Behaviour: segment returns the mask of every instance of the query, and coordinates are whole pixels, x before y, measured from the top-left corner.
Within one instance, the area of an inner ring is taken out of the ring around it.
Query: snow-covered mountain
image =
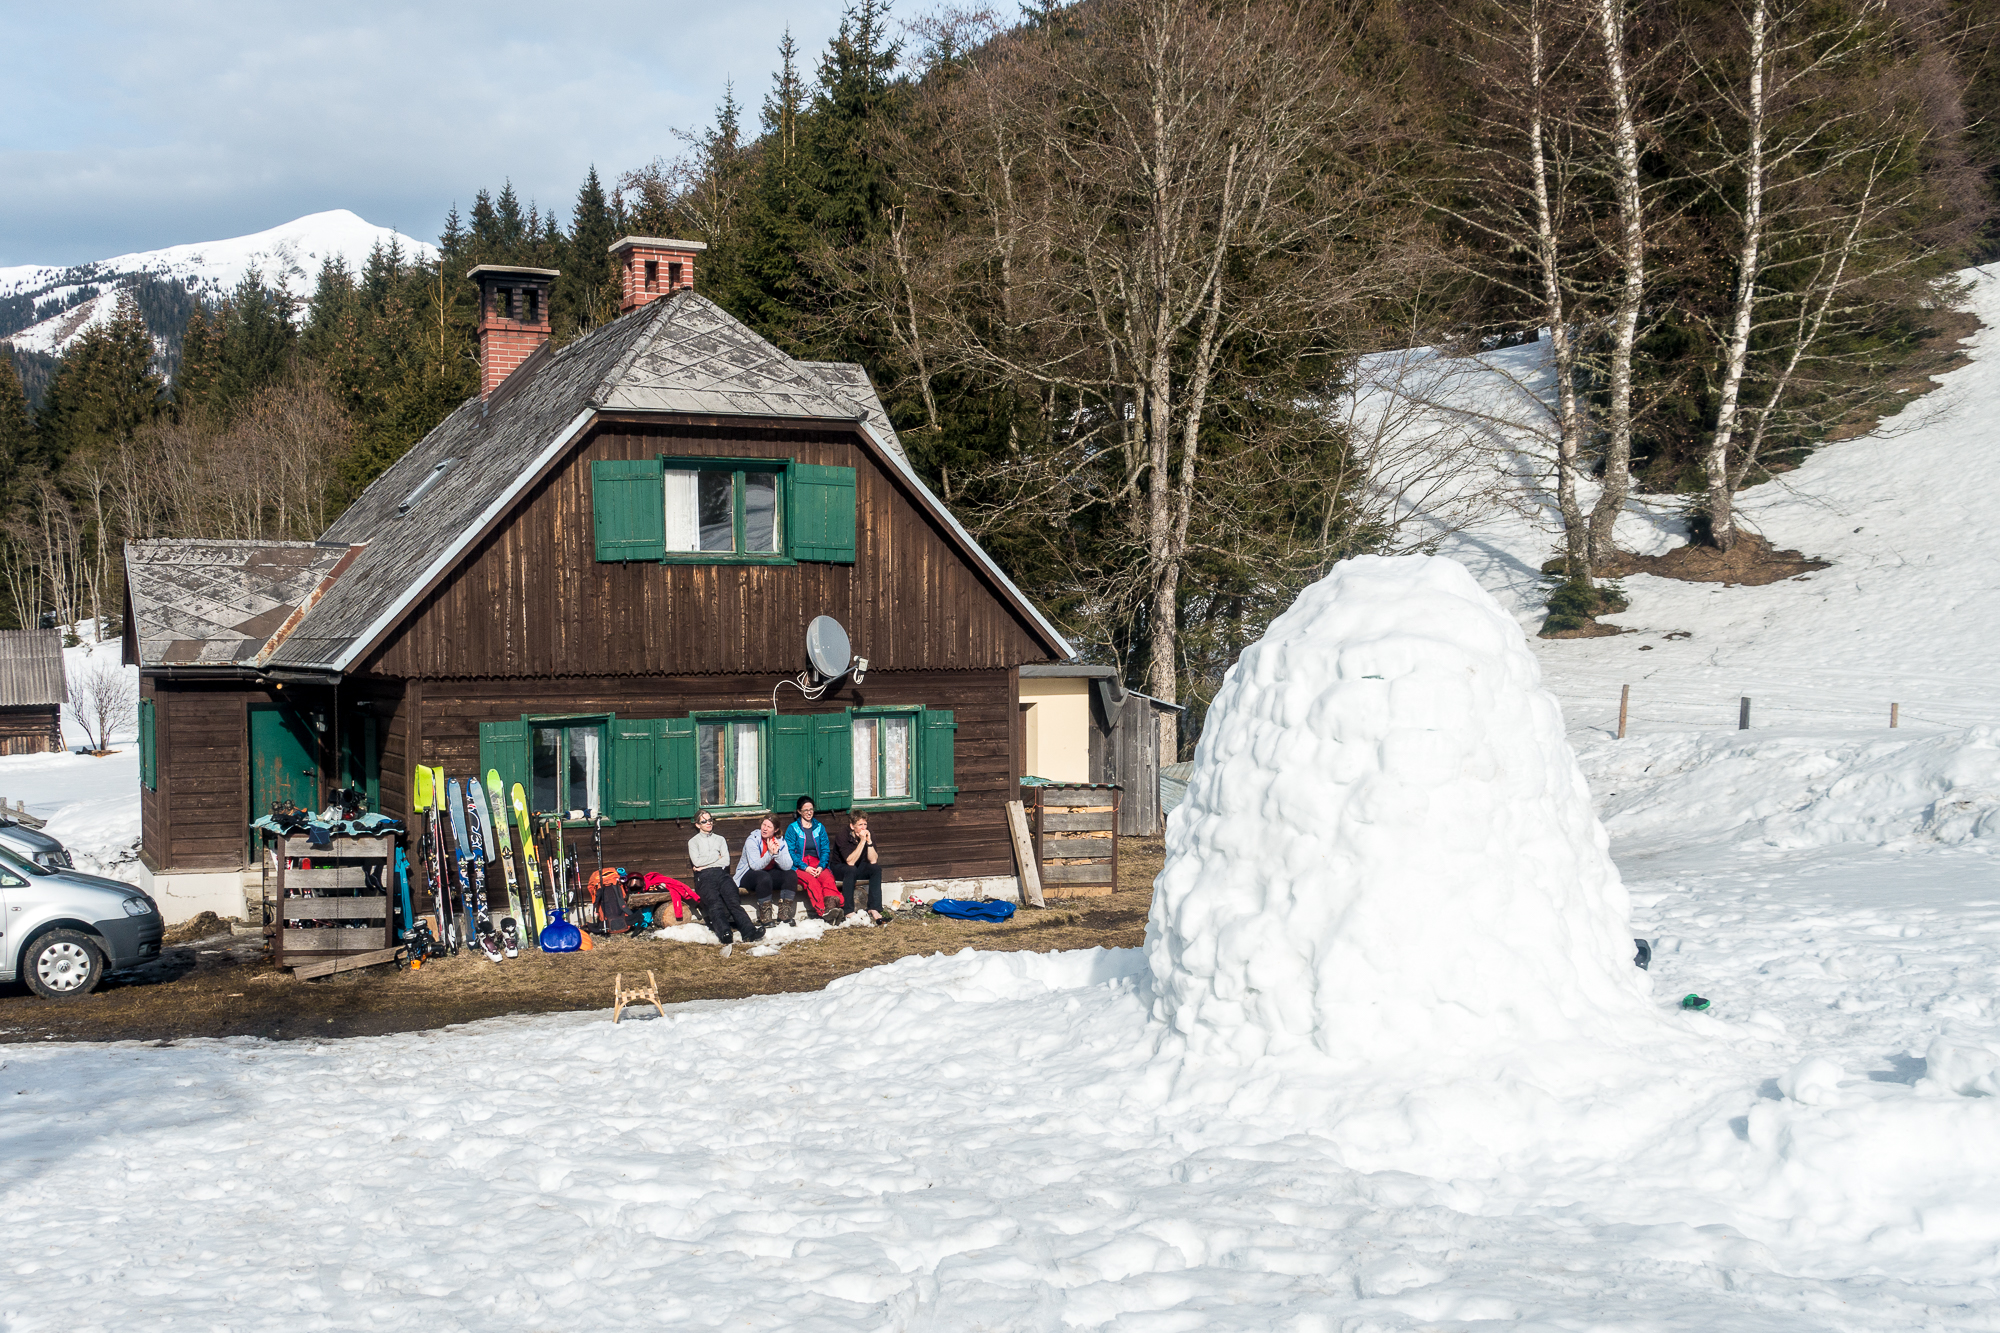
[[[31,265],[0,267],[0,338],[23,350],[60,356],[86,329],[110,320],[119,290],[147,278],[177,282],[196,298],[212,301],[226,294],[254,267],[268,286],[281,287],[300,298],[309,295],[322,262],[337,257],[358,273],[376,246],[398,245],[408,259],[435,259],[435,246],[370,223],[347,209],[308,215],[262,232],[229,239],[180,245],[66,267]]]

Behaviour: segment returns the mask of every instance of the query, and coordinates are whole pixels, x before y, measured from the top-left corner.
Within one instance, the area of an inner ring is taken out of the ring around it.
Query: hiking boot
[[[755,905],[755,914],[756,924],[761,927],[767,927],[775,922],[775,904],[770,900],[759,900]]]
[[[837,901],[828,903],[824,913],[824,920],[829,928],[836,927],[842,923],[846,914],[844,906]]]

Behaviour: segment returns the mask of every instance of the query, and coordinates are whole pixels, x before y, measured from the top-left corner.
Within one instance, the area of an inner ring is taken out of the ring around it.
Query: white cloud
[[[740,99],[755,108],[768,86],[779,36],[789,23],[803,51],[813,60],[839,22],[839,0],[742,0],[728,5],[625,0],[555,5],[508,0],[479,5],[398,5],[369,0],[335,6],[202,0],[168,6],[91,0],[7,19],[10,48],[39,53],[32,63],[11,61],[9,111],[0,129],[0,263],[63,263],[258,230],[309,212],[342,207],[411,234],[434,237],[454,201],[465,212],[477,191],[512,179],[517,193],[566,214],[591,163],[605,179],[674,148],[673,128],[705,124],[732,76]]]

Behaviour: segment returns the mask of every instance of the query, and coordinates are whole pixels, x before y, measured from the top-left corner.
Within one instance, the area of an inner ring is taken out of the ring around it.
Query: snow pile
[[[1645,975],[1634,968],[1628,902],[1552,699],[1517,626],[1454,560],[1417,556],[1347,560],[1302,596],[1234,666],[1208,715],[1184,803],[1173,818],[1146,939],[1159,1014],[1197,1050],[1251,1056],[1312,1048],[1353,1064],[1418,1059],[1434,1066],[1523,1043],[1599,1042],[1612,1032],[1638,1036],[1650,1022]]]
[[[802,943],[820,939],[831,929],[872,927],[873,923],[864,913],[846,917],[839,926],[829,926],[825,920],[808,917],[801,905],[799,919],[790,925],[780,924],[767,928],[765,939],[750,949],[752,955],[765,956],[777,953],[783,945]],[[717,943],[715,934],[702,920],[697,908],[689,906],[689,920],[650,931],[650,938],[672,942],[712,945]]]
[[[1623,839],[1677,837],[1696,827],[1733,839],[1789,849],[1849,844],[1903,846],[1918,842],[1956,845],[2000,839],[2000,727],[1982,726],[1941,732],[1883,731],[1858,734],[1746,731],[1637,737],[1590,748],[1584,760],[1594,786],[1603,794],[1607,828]]]

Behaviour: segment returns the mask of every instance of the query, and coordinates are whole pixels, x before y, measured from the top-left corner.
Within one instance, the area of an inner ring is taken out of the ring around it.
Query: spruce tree
[[[197,308],[188,321],[182,340],[182,356],[173,384],[173,407],[178,418],[185,419],[191,414],[216,407],[221,365],[221,318],[202,308]]]
[[[75,453],[127,438],[158,413],[163,386],[152,366],[155,348],[131,294],[123,293],[110,323],[87,330],[65,355],[48,389],[39,418],[31,463],[54,473]]]
[[[0,516],[10,512],[16,500],[21,468],[38,454],[34,419],[11,356],[0,349]]]
[[[236,412],[257,390],[280,379],[288,370],[298,337],[292,319],[292,300],[287,293],[266,288],[258,271],[252,267],[239,282],[223,312],[216,399],[219,409],[226,413]]]

